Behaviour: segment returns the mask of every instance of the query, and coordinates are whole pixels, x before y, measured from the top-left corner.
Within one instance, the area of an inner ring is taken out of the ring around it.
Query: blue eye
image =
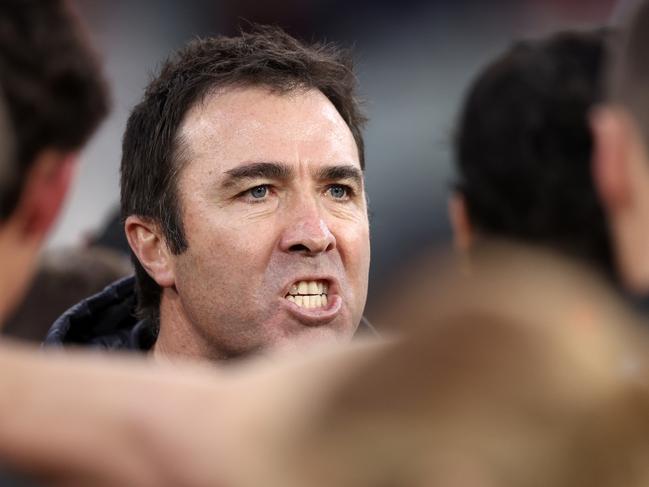
[[[346,187],[342,185],[333,185],[329,187],[329,192],[331,196],[335,199],[343,199],[347,197],[348,195],[348,191]]]
[[[252,197],[253,198],[257,199],[261,199],[265,197],[267,195],[268,191],[268,187],[264,185],[260,185],[253,188],[249,190],[249,192]]]

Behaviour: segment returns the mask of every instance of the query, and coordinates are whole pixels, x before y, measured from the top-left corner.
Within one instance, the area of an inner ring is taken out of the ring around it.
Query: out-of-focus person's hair
[[[5,219],[15,208],[28,170],[38,153],[46,149],[72,151],[81,147],[107,112],[108,106],[107,90],[95,54],[89,46],[78,22],[70,22],[70,17],[75,15],[64,0],[3,0],[0,4],[0,90],[4,93],[8,115],[16,139],[14,164],[0,181],[0,220]]]
[[[352,132],[358,148],[361,167],[364,167],[364,148],[362,130],[365,120],[356,97],[356,79],[353,71],[350,53],[328,44],[305,44],[293,38],[278,28],[254,25],[250,32],[243,32],[237,37],[216,37],[195,40],[169,58],[163,65],[158,75],[147,88],[143,99],[134,109],[129,118],[124,136],[121,169],[121,208],[123,220],[130,215],[138,215],[159,224],[170,250],[178,255],[187,248],[176,187],[177,176],[189,157],[183,142],[178,136],[178,129],[187,111],[206,96],[225,88],[255,86],[267,87],[273,92],[286,93],[296,90],[316,89],[323,93],[335,107]],[[161,289],[134,257],[137,280],[139,315],[158,322]]]
[[[111,250],[95,247],[83,248],[77,247],[45,251],[31,286],[23,300],[4,325],[3,333],[14,338],[31,341],[41,342],[53,322],[66,310],[80,301],[99,292],[106,286],[116,280],[132,273],[132,269],[127,257]]]
[[[637,121],[646,143],[649,144],[649,65],[648,61],[649,47],[649,2],[643,1],[634,9],[630,9],[632,14],[629,18],[621,35],[613,39],[611,60],[608,81],[608,101],[621,104],[630,112]]]
[[[598,199],[591,174],[592,138],[588,122],[589,110],[602,99],[607,40],[614,34],[603,30],[577,32],[562,32],[543,39],[518,42],[483,70],[469,90],[459,121],[456,143],[456,157],[458,176],[457,188],[464,198],[471,225],[479,234],[550,246],[593,263],[607,275],[614,276],[614,262],[604,214]]]
[[[15,156],[13,134],[13,130],[10,123],[3,94],[0,91],[0,189],[5,188],[11,177],[11,173],[13,169]]]

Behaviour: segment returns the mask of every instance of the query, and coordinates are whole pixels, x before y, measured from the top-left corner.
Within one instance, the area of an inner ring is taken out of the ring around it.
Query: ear
[[[25,237],[39,241],[45,238],[55,222],[61,210],[71,183],[78,154],[74,153],[48,149],[38,154],[35,160],[27,174],[15,214],[21,221],[22,232]]]
[[[591,113],[590,120],[593,137],[593,150],[592,173],[595,186],[604,207],[609,213],[629,205],[631,198],[630,144],[630,134],[629,119],[619,108],[607,107],[599,107]]]
[[[125,221],[125,231],[127,239],[132,250],[140,263],[151,277],[160,287],[170,287],[174,285],[175,279],[172,254],[169,250],[161,231],[158,225],[148,220],[131,214]]]
[[[448,203],[448,212],[453,234],[453,239],[455,248],[461,251],[468,251],[471,246],[473,239],[473,233],[470,221],[466,207],[466,203],[463,195],[459,192],[455,191],[449,198]]]

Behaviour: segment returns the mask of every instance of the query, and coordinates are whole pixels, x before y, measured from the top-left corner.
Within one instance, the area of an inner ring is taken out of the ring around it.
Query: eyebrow
[[[223,187],[229,187],[234,185],[239,181],[249,179],[258,179],[289,180],[294,171],[289,167],[283,164],[272,162],[255,162],[234,168],[226,172],[227,176],[223,183]]]
[[[226,171],[226,177],[221,186],[228,187],[234,186],[240,181],[256,179],[267,179],[284,181],[288,180],[293,176],[294,172],[293,168],[281,163],[273,162],[252,162]],[[353,180],[358,186],[363,186],[363,176],[361,170],[355,166],[351,165],[336,165],[322,168],[317,171],[315,175],[317,179],[325,181]]]
[[[359,186],[363,187],[363,176],[361,170],[355,166],[351,165],[336,165],[322,168],[318,170],[316,177],[321,180],[328,180],[332,181],[341,180],[352,180]]]

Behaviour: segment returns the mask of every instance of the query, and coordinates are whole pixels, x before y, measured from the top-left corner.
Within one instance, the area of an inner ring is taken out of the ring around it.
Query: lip
[[[300,322],[308,326],[319,326],[324,325],[331,321],[339,315],[342,309],[343,302],[342,297],[338,294],[339,286],[338,281],[332,276],[301,276],[290,281],[286,286],[280,299],[287,312]],[[289,301],[285,298],[289,291],[292,284],[299,281],[327,281],[329,287],[327,297],[327,304],[326,308],[304,308]]]

